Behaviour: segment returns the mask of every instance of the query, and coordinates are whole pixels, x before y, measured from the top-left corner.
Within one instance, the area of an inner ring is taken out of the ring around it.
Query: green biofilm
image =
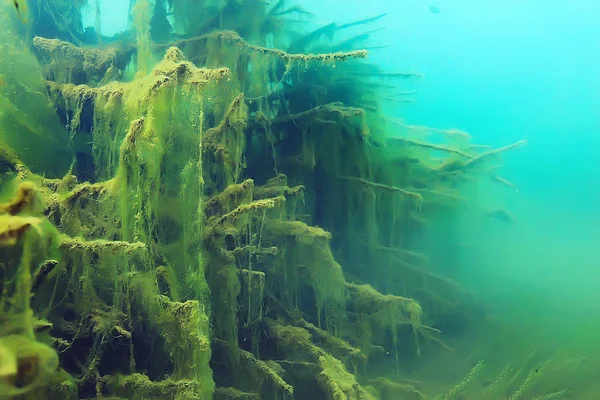
[[[342,25],[329,25],[311,32],[297,32],[293,18],[308,14],[304,9],[256,0],[220,1],[135,1],[131,9],[131,31],[111,38],[89,35],[79,24],[83,2],[33,0],[28,3],[34,23],[19,25],[10,6],[2,14],[9,32],[0,47],[3,56],[32,68],[17,68],[1,60],[0,115],[1,202],[0,207],[0,397],[23,399],[90,398],[157,399],[424,399],[428,389],[402,379],[404,371],[423,352],[450,350],[437,326],[448,320],[473,318],[471,300],[458,284],[431,271],[429,257],[412,247],[412,238],[440,215],[451,213],[466,202],[459,182],[489,175],[501,152],[521,144],[482,152],[463,137],[445,146],[428,144],[412,127],[395,125],[381,113],[380,99],[394,95],[380,79],[408,79],[417,74],[387,74],[364,60],[368,52],[353,47],[369,34],[334,41],[346,29],[377,21],[379,17]],[[529,377],[523,368],[501,373],[480,393],[487,398],[561,398],[568,389],[540,387],[543,369]],[[479,384],[480,364],[441,398],[456,398]],[[32,36],[31,48],[22,42]]]

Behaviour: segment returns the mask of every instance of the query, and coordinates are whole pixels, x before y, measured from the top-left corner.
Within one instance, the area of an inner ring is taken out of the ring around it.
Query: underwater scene
[[[0,399],[331,400],[600,400],[600,76],[600,6],[594,2],[503,1],[279,0],[0,0]]]

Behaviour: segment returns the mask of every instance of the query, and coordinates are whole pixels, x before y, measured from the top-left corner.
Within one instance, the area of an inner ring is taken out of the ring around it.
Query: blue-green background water
[[[442,225],[425,240],[441,260],[452,259],[443,272],[459,280],[475,293],[493,315],[515,328],[560,347],[579,346],[587,352],[600,352],[600,214],[600,5],[597,1],[488,0],[393,1],[385,0],[304,0],[299,3],[316,15],[305,23],[316,25],[333,21],[342,23],[385,13],[389,13],[371,28],[386,27],[372,36],[369,45],[388,45],[371,53],[370,58],[391,71],[413,71],[425,75],[412,85],[419,90],[414,103],[389,104],[389,113],[410,123],[445,128],[456,128],[469,132],[477,142],[499,147],[526,138],[529,145],[505,154],[502,176],[515,184],[518,191],[482,183],[473,189],[481,206],[506,207],[515,215],[517,222],[511,226],[479,217],[468,209],[460,218]],[[102,21],[103,33],[110,35],[126,25],[127,1],[105,0]],[[436,239],[450,233],[466,246],[459,253],[446,254]],[[431,12],[429,5],[438,6],[440,13]]]
[[[526,138],[529,145],[504,154],[505,165],[500,175],[516,185],[518,191],[481,183],[475,190],[482,204],[505,206],[516,216],[517,224],[508,225],[476,217],[467,211],[463,217],[440,230],[460,231],[462,240],[470,246],[454,257],[458,268],[449,272],[475,292],[500,319],[556,346],[581,348],[588,352],[600,352],[600,227],[600,43],[600,3],[587,0],[575,2],[530,0],[477,1],[451,0],[430,3],[418,0],[393,2],[382,0],[361,1],[331,0],[326,3],[310,0],[306,5],[325,21],[352,20],[387,12],[387,16],[377,24],[386,28],[372,36],[372,44],[386,44],[387,48],[372,52],[371,58],[391,70],[413,71],[425,74],[414,86],[419,90],[414,102],[391,106],[390,112],[410,123],[446,128],[458,128],[469,132],[477,142],[499,147]],[[437,6],[441,12],[431,13],[429,4]]]

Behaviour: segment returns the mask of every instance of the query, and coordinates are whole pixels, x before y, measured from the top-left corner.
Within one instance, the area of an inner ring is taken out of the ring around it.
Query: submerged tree
[[[341,31],[377,21],[379,17],[342,25],[333,24],[308,32],[295,28],[305,9],[256,0],[164,1],[136,0],[131,7],[132,30],[115,38],[101,38],[102,47],[83,47],[79,2],[68,4],[70,13],[60,13],[66,2],[32,1],[34,34],[48,33],[39,18],[50,13],[55,19],[52,37],[35,36],[30,44],[42,68],[35,84],[43,84],[60,120],[59,132],[44,132],[64,141],[59,150],[72,155],[64,166],[30,165],[47,146],[23,147],[14,126],[3,127],[0,160],[2,168],[1,240],[0,393],[19,398],[242,399],[421,399],[426,391],[400,379],[423,351],[449,351],[439,328],[476,319],[475,306],[460,285],[430,270],[430,258],[417,249],[416,235],[439,216],[451,214],[466,201],[461,192],[461,182],[493,174],[500,152],[510,149],[487,150],[472,146],[466,134],[445,130],[449,145],[429,144],[421,128],[396,125],[382,114],[380,102],[389,88],[380,78],[412,79],[416,74],[388,74],[364,60],[368,52],[356,47],[369,33],[336,40]],[[13,115],[24,120],[25,110],[17,105]],[[445,396],[450,399],[464,389],[465,384]],[[2,52],[15,51],[5,44]]]

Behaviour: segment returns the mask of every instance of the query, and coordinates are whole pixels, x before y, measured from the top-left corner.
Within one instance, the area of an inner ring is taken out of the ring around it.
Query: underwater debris
[[[434,14],[438,14],[441,13],[441,9],[438,7],[434,5],[429,5],[428,8],[430,12]]]
[[[27,24],[29,19],[28,10],[28,5],[26,0],[12,0],[12,2],[14,6],[17,13],[19,19],[23,24]]]
[[[516,220],[514,216],[508,210],[502,209],[498,209],[496,210],[492,210],[485,212],[485,215],[491,218],[497,219],[498,220],[502,222],[509,223],[511,224],[516,222]]]
[[[500,184],[507,187],[512,188],[518,191],[513,183],[499,176],[495,175],[490,175],[490,178],[491,180]]]
[[[33,292],[40,287],[40,286],[46,278],[54,269],[58,265],[58,261],[54,260],[47,260],[40,266],[38,270],[33,279],[31,290]]]

